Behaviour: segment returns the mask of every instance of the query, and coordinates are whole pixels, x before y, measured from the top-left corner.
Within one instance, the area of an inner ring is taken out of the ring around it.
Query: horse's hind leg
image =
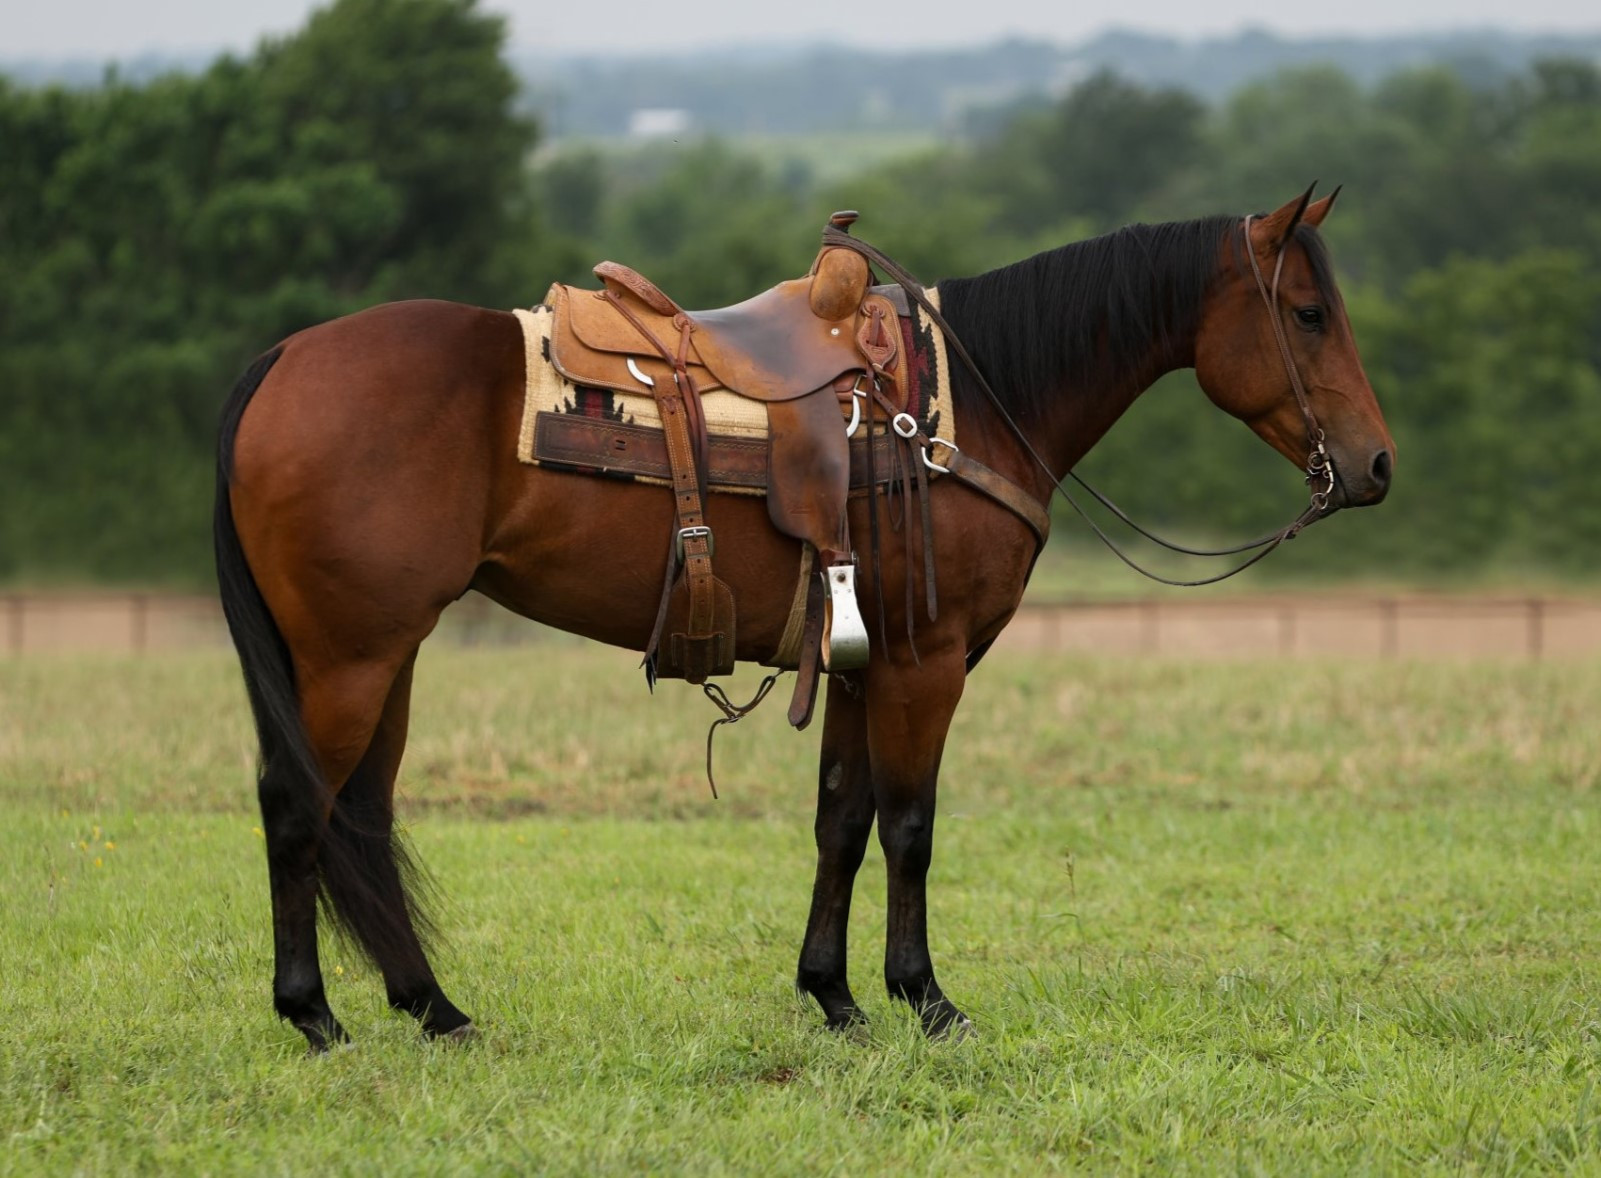
[[[264,765],[258,789],[267,852],[274,947],[273,999],[276,1013],[304,1034],[312,1052],[326,1051],[333,1043],[348,1042],[348,1036],[328,1006],[319,960],[316,925],[319,884],[317,857],[327,826],[325,808],[305,806],[296,795],[307,783],[281,759],[268,759]]]
[[[797,972],[796,986],[816,999],[825,1014],[827,1028],[839,1030],[865,1020],[847,985],[847,928],[854,882],[865,852],[874,817],[874,800],[868,755],[866,711],[859,682],[852,691],[836,676],[829,680],[824,720],[815,830],[818,858],[812,903]]]
[[[346,840],[336,837],[333,819],[339,793],[366,752],[398,668],[395,662],[343,663],[311,672],[303,665],[298,668],[300,714],[309,752],[316,764],[298,773],[288,760],[267,762],[258,789],[268,856],[274,935],[274,1004],[277,1012],[305,1035],[313,1053],[349,1039],[327,1004],[318,951],[317,900],[320,888],[345,924],[356,927],[348,915],[352,894],[364,890],[338,852]]]
[[[309,775],[296,772],[291,764],[268,761],[259,788],[272,898],[275,955],[274,1002],[277,1012],[305,1035],[314,1053],[349,1038],[328,1007],[318,953],[316,903],[320,887],[338,920],[371,955],[382,961],[395,941],[397,921],[409,930],[403,902],[383,886],[384,876],[373,868],[385,859],[361,785],[348,800],[342,796],[368,752],[399,670],[409,665],[409,654],[396,658],[297,666],[300,715],[309,752],[317,764]],[[387,848],[390,830],[383,824],[382,845]]]
[[[471,1019],[450,1002],[437,983],[418,932],[418,924],[427,927],[426,914],[419,911],[406,886],[412,866],[405,849],[392,832],[394,786],[407,736],[415,652],[396,676],[369,748],[339,795],[334,816],[336,829],[343,818],[354,853],[380,907],[395,917],[377,963],[383,975],[390,1005],[417,1018],[428,1036],[466,1037],[472,1030]]]

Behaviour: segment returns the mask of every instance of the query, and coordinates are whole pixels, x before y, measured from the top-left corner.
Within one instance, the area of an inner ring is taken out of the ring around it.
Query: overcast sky
[[[508,15],[516,47],[558,52],[678,50],[708,43],[837,41],[891,47],[975,44],[1014,34],[1065,41],[1078,40],[1114,25],[1186,36],[1228,32],[1258,25],[1289,36],[1328,33],[1369,34],[1471,27],[1494,27],[1530,31],[1601,31],[1601,5],[1594,0],[1339,0],[1293,5],[1252,0],[912,0],[871,0],[859,5],[772,0],[487,0],[483,7]],[[133,56],[147,51],[246,50],[263,34],[291,32],[316,4],[311,0],[0,0],[0,58]]]

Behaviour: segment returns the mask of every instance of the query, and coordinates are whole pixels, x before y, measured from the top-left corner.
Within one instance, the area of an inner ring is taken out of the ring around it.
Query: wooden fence
[[[1079,600],[1025,605],[1003,635],[996,649],[1056,653],[1072,652],[1203,658],[1344,656],[1390,658],[1567,658],[1601,656],[1601,599],[1343,595],[1286,597],[1164,598],[1118,601]],[[217,602],[209,597],[145,593],[0,593],[0,654],[9,657],[70,652],[140,653],[227,646],[227,634]],[[498,646],[574,640],[513,616],[474,593],[447,611],[437,636],[457,646]]]

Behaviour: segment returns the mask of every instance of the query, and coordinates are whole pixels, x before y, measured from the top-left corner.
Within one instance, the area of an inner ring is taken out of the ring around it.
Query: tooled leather
[[[648,349],[637,328],[620,315],[603,292],[588,291],[557,284],[544,297],[552,312],[549,359],[558,373],[573,384],[639,394],[649,391],[628,366],[631,358],[639,369],[658,381],[671,380],[672,366]],[[636,315],[659,339],[676,337],[671,316],[662,316],[636,303]],[[720,384],[694,356],[688,357],[689,368],[698,388],[705,390]]]
[[[606,286],[620,292],[628,290],[660,314],[671,316],[681,311],[680,307],[649,280],[630,267],[608,260],[597,264],[592,271]]]

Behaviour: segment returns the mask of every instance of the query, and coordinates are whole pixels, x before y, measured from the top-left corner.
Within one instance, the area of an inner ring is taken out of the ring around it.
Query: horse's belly
[[[523,466],[525,486],[495,534],[472,586],[520,615],[561,630],[629,649],[643,650],[649,642],[659,610],[673,530],[672,495],[668,489]],[[796,590],[802,545],[778,533],[768,520],[764,499],[715,493],[707,497],[705,513],[714,538],[713,572],[732,589],[736,605],[736,645],[739,659],[759,661],[771,657],[780,640]]]

